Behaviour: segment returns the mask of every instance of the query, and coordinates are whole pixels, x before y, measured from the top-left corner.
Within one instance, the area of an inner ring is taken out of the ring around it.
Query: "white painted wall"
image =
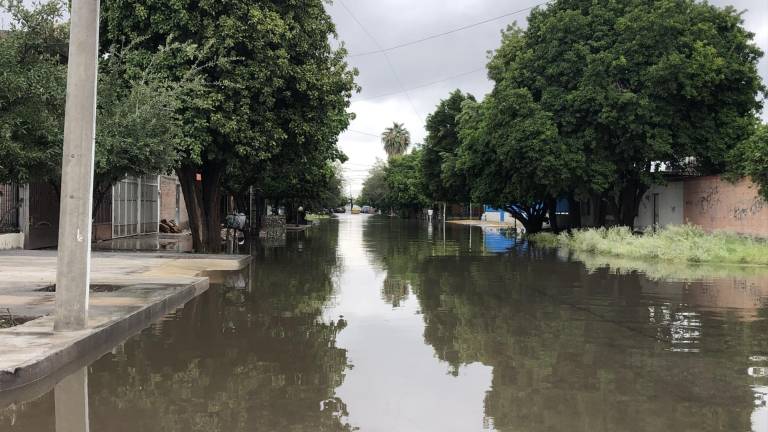
[[[494,212],[486,212],[481,216],[481,220],[495,223],[499,223],[501,218],[499,210]],[[507,212],[504,212],[504,223],[514,223],[515,220],[511,214]]]
[[[24,245],[24,233],[10,233],[8,234],[0,234],[0,250],[22,249]]]
[[[677,182],[671,182],[666,185],[655,185],[643,196],[639,209],[638,215],[635,220],[635,228],[642,230],[653,226],[654,216],[653,200],[654,194],[658,194],[657,203],[659,215],[659,226],[662,227],[670,225],[680,225],[684,223],[683,212],[684,214],[684,183],[679,181]]]

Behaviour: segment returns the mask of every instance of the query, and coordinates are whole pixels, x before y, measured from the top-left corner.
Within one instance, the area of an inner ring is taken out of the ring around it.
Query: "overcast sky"
[[[500,42],[500,31],[514,21],[525,27],[528,11],[443,37],[388,52],[386,57],[382,54],[359,56],[354,55],[402,44],[537,5],[542,0],[335,0],[326,7],[336,23],[340,40],[345,43],[351,54],[350,63],[361,71],[358,79],[363,91],[354,97],[351,109],[358,117],[340,138],[340,145],[350,159],[345,166],[345,174],[353,194],[357,196],[368,170],[377,160],[385,158],[379,136],[393,121],[404,123],[411,133],[413,143],[422,143],[425,137],[424,120],[441,99],[457,88],[481,98],[492,89],[484,68],[487,61],[487,51],[496,49]],[[711,3],[721,6],[732,5],[744,12],[745,26],[756,35],[755,42],[768,53],[768,0],[712,0]],[[760,66],[761,76],[768,83],[768,61],[764,58]],[[7,24],[7,17],[0,15],[0,28]],[[762,117],[768,120],[768,112]],[[33,0],[24,0],[29,5]]]
[[[424,120],[440,101],[457,88],[481,98],[492,89],[484,70],[487,59],[486,52],[497,48],[500,42],[500,31],[514,21],[525,27],[528,11],[467,30],[388,52],[389,64],[383,54],[355,57],[355,53],[364,53],[405,43],[481,21],[538,4],[536,0],[334,0],[328,9],[336,24],[340,39],[344,41],[351,55],[350,63],[359,69],[358,83],[362,86],[362,92],[354,98],[351,109],[358,117],[340,139],[341,146],[350,159],[345,166],[346,177],[354,195],[358,194],[369,167],[378,159],[386,158],[378,135],[394,121],[404,123],[411,133],[413,143],[422,143],[425,137]],[[732,5],[744,13],[746,27],[756,34],[755,42],[768,53],[768,0],[714,0],[710,2],[719,6]],[[764,59],[760,66],[761,75],[768,83],[768,62]],[[452,77],[456,77],[434,85],[421,86]],[[358,19],[358,24],[344,6]]]

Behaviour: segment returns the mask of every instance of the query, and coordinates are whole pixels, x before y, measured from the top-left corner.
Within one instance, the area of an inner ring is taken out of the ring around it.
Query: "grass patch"
[[[556,234],[548,232],[539,232],[541,233],[532,234],[527,237],[529,241],[537,245],[538,246],[554,248],[563,246],[562,241],[560,236]]]
[[[326,214],[309,214],[306,216],[306,220],[311,221],[315,221],[319,220],[330,219],[331,217],[330,215]]]
[[[629,258],[594,254],[585,252],[569,251],[570,260],[580,261],[590,273],[605,269],[611,274],[625,275],[636,273],[641,273],[650,280],[679,281],[693,281],[732,278],[755,279],[768,277],[768,266],[752,265],[742,265],[707,263],[699,263]],[[756,283],[763,283],[761,279]]]
[[[768,265],[768,243],[762,240],[726,233],[706,233],[701,228],[690,225],[682,225],[669,227],[640,235],[634,234],[630,229],[623,227],[588,229],[555,235],[550,233],[541,233],[529,236],[529,240],[535,244],[547,247],[564,247],[574,252],[633,259],[658,260],[682,263],[705,263],[755,265]]]

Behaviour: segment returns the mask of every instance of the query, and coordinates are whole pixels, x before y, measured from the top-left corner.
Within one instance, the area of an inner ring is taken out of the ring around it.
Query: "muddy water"
[[[442,228],[364,216],[346,216],[301,234],[291,234],[285,245],[253,247],[256,263],[247,273],[226,275],[220,285],[70,377],[40,397],[0,409],[0,431],[82,431],[87,419],[93,431],[450,431],[768,431],[768,276],[755,269],[678,268],[584,257],[533,248],[497,232],[461,226]]]

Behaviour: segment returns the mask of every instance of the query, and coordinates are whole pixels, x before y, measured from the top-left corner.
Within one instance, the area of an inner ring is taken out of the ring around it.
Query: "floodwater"
[[[220,285],[71,376],[41,396],[0,409],[0,431],[68,432],[86,430],[118,432],[229,431],[415,431],[768,431],[768,277],[758,269],[675,268],[568,255],[562,252],[534,248],[496,231],[462,226],[435,227],[362,215],[327,221],[302,234],[290,234],[285,244],[254,246],[255,265],[246,272],[224,275]]]

